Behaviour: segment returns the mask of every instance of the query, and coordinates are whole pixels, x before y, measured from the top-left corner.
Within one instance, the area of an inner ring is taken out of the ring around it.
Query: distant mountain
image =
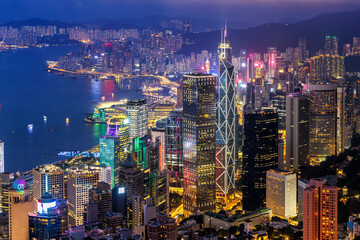
[[[2,24],[0,25],[5,26],[11,26],[17,28],[21,27],[22,26],[55,26],[63,28],[68,27],[74,26],[79,24],[72,23],[68,23],[56,20],[54,21],[47,20],[36,18],[31,19],[18,21],[13,21]]]
[[[311,55],[322,48],[324,44],[325,35],[337,36],[339,39],[339,51],[342,51],[343,44],[347,43],[351,43],[354,36],[360,36],[360,10],[350,12],[344,12],[320,15],[311,19],[291,24],[277,23],[270,23],[242,30],[235,30],[229,29],[228,36],[235,56],[239,55],[241,49],[246,49],[250,52],[258,52],[262,53],[266,51],[267,47],[274,46],[283,51],[288,47],[297,47],[299,37],[305,37],[307,40],[307,45]],[[198,33],[183,34],[185,42],[187,39],[194,44],[184,46],[180,53],[188,54],[191,52],[199,52],[205,49],[211,51],[215,51],[219,42],[221,33],[218,29],[217,31]]]

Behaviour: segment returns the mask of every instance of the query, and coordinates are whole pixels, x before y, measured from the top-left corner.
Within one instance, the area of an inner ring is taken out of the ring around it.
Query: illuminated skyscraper
[[[111,179],[112,183],[111,182],[112,187],[118,184],[118,173],[120,166],[126,159],[130,148],[129,127],[129,119],[124,115],[118,115],[109,119],[107,129],[107,135],[100,137],[100,163],[105,165],[111,167],[112,171]]]
[[[280,170],[268,170],[266,176],[266,207],[272,210],[272,215],[278,216],[282,218],[286,218],[295,217],[297,213],[296,200],[297,193],[296,189],[297,179],[296,174],[291,172]]]
[[[352,54],[360,54],[360,37],[354,37],[353,39]]]
[[[224,59],[231,63],[232,57],[231,51],[231,47],[229,42],[227,39],[227,27],[225,24],[225,28],[222,33],[222,38],[218,46],[218,55],[219,61],[222,59]]]
[[[67,195],[69,207],[69,225],[71,226],[76,225],[74,226],[82,225],[84,220],[83,216],[85,207],[85,205],[89,203],[89,190],[94,187],[96,187],[99,180],[99,171],[88,166],[81,166],[77,167],[73,167],[68,170],[68,178],[67,189],[68,193]]]
[[[306,188],[303,193],[303,240],[331,240],[338,239],[337,233],[338,213],[338,190],[336,186],[330,186],[324,185],[324,182],[320,179],[310,179],[310,187]]]
[[[330,41],[332,41],[331,52],[332,55],[338,55],[338,38],[336,36],[332,36],[332,40]]]
[[[215,176],[216,120],[216,77],[211,75],[201,74],[197,73],[195,74],[185,75],[183,81],[184,98],[183,119],[183,142],[184,166],[183,170],[184,176],[184,210],[189,212],[194,213],[198,210],[202,212],[215,209]]]
[[[300,166],[306,166],[310,164],[309,159],[309,133],[309,124],[310,104],[309,97],[298,93],[299,94],[288,95],[286,99],[286,153],[285,170],[291,170],[298,171]]]
[[[271,47],[267,49],[268,55],[268,81],[271,83],[273,83],[275,77],[276,67],[277,49],[273,47]]]
[[[266,172],[271,169],[274,169],[278,167],[278,117],[275,109],[269,108],[263,108],[262,110],[250,111],[244,111],[244,133],[243,156],[243,188],[242,186],[243,194],[243,209],[247,211],[251,211],[261,207],[265,207],[266,191]]]
[[[36,213],[29,213],[29,239],[43,239],[45,240],[60,239],[62,227],[61,216],[60,212],[56,205],[56,200],[52,198],[51,194],[46,193],[38,200]]]
[[[131,101],[128,101],[126,108],[127,117],[129,118],[130,126],[130,140],[131,142],[133,138],[138,137],[140,138],[145,136],[147,134],[148,124],[148,112],[147,101],[144,99],[141,100],[139,99]]]
[[[325,38],[324,49],[324,53],[327,54],[331,54],[331,50],[332,40],[331,36],[326,36]]]
[[[165,133],[166,145],[165,149],[166,159],[166,163],[167,167],[170,172],[170,187],[178,188],[182,188],[183,174],[183,145],[182,122],[183,118],[182,115],[182,111],[171,112],[170,115],[166,120]]]
[[[235,166],[237,154],[235,144],[236,125],[235,114],[235,106],[236,100],[235,91],[234,66],[226,59],[230,59],[226,56],[232,52],[229,44],[226,40],[226,34],[219,46],[220,53],[219,58],[219,77],[217,82],[216,95],[216,153],[216,183],[217,197],[227,199],[229,193],[235,189]],[[224,45],[226,41],[227,45]]]
[[[0,173],[1,173],[5,171],[4,164],[4,142],[0,140]]]
[[[337,84],[330,85],[304,85],[304,91],[308,91],[310,99],[310,117],[309,121],[310,131],[309,146],[310,164],[315,165],[320,164],[320,162],[325,160],[326,157],[336,154],[337,126]]]
[[[42,196],[46,193],[51,194],[54,199],[64,199],[64,194],[65,189],[64,184],[64,171],[60,168],[50,164],[48,165],[44,165],[37,167],[33,169],[33,196],[35,201],[40,200]]]

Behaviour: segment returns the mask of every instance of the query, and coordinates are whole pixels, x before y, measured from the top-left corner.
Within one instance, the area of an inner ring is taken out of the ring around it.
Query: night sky
[[[197,17],[218,20],[243,21],[255,24],[260,24],[266,22],[277,22],[282,19],[295,19],[300,20],[307,19],[322,13],[327,13],[352,10],[360,7],[360,0],[0,0],[0,22],[2,23],[13,20],[22,20],[30,18],[42,18],[51,20],[76,21],[86,21],[104,18],[136,18],[160,14],[172,17],[181,15],[191,17]]]

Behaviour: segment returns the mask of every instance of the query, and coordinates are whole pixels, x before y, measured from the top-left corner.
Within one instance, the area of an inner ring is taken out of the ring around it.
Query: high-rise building
[[[297,213],[296,198],[296,189],[297,179],[296,174],[288,171],[278,170],[271,170],[267,171],[266,180],[266,207],[272,210],[272,214],[279,217],[284,218],[288,218],[295,217]]]
[[[310,116],[309,123],[310,131],[309,146],[310,164],[315,165],[320,164],[320,162],[325,160],[326,157],[336,154],[337,126],[337,84],[333,84],[329,85],[304,85],[304,90],[308,92],[310,99]]]
[[[336,186],[330,186],[324,185],[323,180],[319,179],[310,179],[310,187],[306,188],[303,193],[303,240],[322,240],[324,239],[329,240],[337,239],[338,208],[338,190]]]
[[[304,166],[309,165],[309,133],[309,124],[310,104],[309,97],[299,93],[297,94],[295,93],[286,97],[286,153],[285,170],[291,170],[298,171],[300,166]]]
[[[332,40],[331,36],[326,36],[325,38],[324,49],[324,53],[327,54],[331,54],[332,46]]]
[[[152,128],[151,131],[152,142],[155,142],[158,137],[159,140],[159,144],[160,142],[159,149],[159,169],[162,170],[166,168],[165,151],[165,128],[159,127],[155,127],[157,128]]]
[[[28,213],[34,211],[34,203],[32,199],[32,196],[29,189],[25,188],[23,191],[13,189],[9,190],[9,240],[28,239],[29,237],[28,230],[29,228]]]
[[[57,199],[56,202],[57,209],[59,210],[61,217],[61,233],[64,234],[68,229],[68,201],[65,199]]]
[[[169,171],[170,177],[169,183],[170,185],[170,190],[175,188],[178,189],[182,188],[183,174],[183,145],[182,122],[183,118],[182,115],[182,111],[174,111],[176,112],[171,112],[169,116],[166,120],[165,133],[165,144],[166,164]]]
[[[128,153],[130,149],[129,126],[129,119],[124,115],[116,115],[109,119],[107,123],[107,134],[100,138],[100,163],[105,165],[111,167],[112,171],[111,176],[111,183],[112,187],[118,184],[118,172],[121,164],[126,160]]]
[[[110,185],[104,182],[98,182],[96,188],[93,188],[89,190],[89,203],[96,202],[98,206],[98,219],[102,220],[106,212],[108,212],[112,210],[112,193],[110,189]]]
[[[154,202],[159,212],[168,213],[169,211],[169,180],[168,171],[165,169],[161,171],[159,170],[151,172],[152,177],[151,178],[151,190],[150,195]]]
[[[337,96],[336,105],[337,103],[336,110],[337,114],[336,123],[336,154],[339,154],[344,151],[346,146],[348,135],[349,135],[345,127],[345,114],[346,110],[345,105],[346,88],[344,87],[338,87],[337,90]]]
[[[148,227],[148,234],[149,240],[176,240],[177,238],[177,226],[176,222],[174,218],[170,218],[165,214],[163,214],[159,213],[155,219],[151,219],[149,222]]]
[[[61,223],[62,218],[60,212],[57,207],[56,200],[52,198],[51,194],[46,193],[38,200],[37,205],[37,209],[34,213],[29,213],[28,220],[29,218],[29,239],[42,239],[46,240],[59,239],[61,235],[62,225],[62,221]]]
[[[235,140],[236,128],[235,111],[235,98],[236,100],[235,91],[234,67],[227,59],[225,54],[220,54],[219,59],[219,77],[217,82],[216,95],[216,171],[216,196],[226,201],[235,188],[235,165],[237,156]],[[224,53],[226,52],[226,49],[219,49]],[[225,46],[224,44],[220,44],[219,48]]]
[[[140,138],[145,136],[147,134],[148,124],[148,112],[147,101],[144,99],[141,100],[139,99],[136,100],[128,101],[126,108],[127,117],[129,118],[130,134],[130,140],[131,142],[133,138],[138,137]]]
[[[229,42],[227,39],[227,27],[225,24],[225,28],[222,32],[222,38],[218,46],[218,56],[219,60],[222,59],[224,59],[231,63],[232,58],[231,47]]]
[[[285,130],[286,128],[286,93],[280,90],[277,90],[277,91],[271,94],[270,95],[270,101],[273,107],[275,107],[278,114],[278,130]]]
[[[183,162],[184,166],[183,170],[184,178],[184,210],[189,212],[206,211],[215,209],[215,174],[216,114],[216,78],[210,75],[195,73],[196,74],[185,75],[183,79],[183,87],[184,93],[183,106]]]
[[[0,140],[0,173],[3,173],[5,171],[4,162],[4,142]]]
[[[298,222],[303,222],[303,214],[304,208],[303,208],[304,190],[307,189],[309,186],[309,181],[303,179],[299,179],[298,181],[297,194],[298,213]]]
[[[42,165],[37,167],[33,169],[33,193],[34,201],[40,200],[42,196],[46,193],[50,193],[54,199],[63,199],[65,195],[64,190],[65,192],[64,181],[64,171],[60,168],[54,165],[50,164],[48,165]]]
[[[331,48],[331,54],[334,55],[338,55],[338,38],[336,36],[332,36],[331,45],[332,43]]]
[[[274,80],[275,76],[276,70],[277,49],[273,47],[271,47],[267,49],[268,59],[267,58],[268,64],[268,81],[272,84]]]
[[[243,192],[243,209],[247,211],[251,211],[261,207],[265,207],[266,193],[266,172],[271,169],[276,169],[278,166],[278,117],[274,108],[263,108],[262,110],[250,111],[244,111],[244,132],[243,155],[243,174],[242,178],[243,184],[242,188]]]
[[[77,225],[76,226],[83,224],[83,216],[85,204],[89,203],[89,190],[96,186],[99,181],[99,170],[85,165],[86,166],[73,167],[68,170],[68,174],[67,191],[68,192],[67,196],[69,207],[69,226]]]
[[[360,54],[360,37],[354,37],[353,39],[352,54]]]
[[[325,54],[327,55],[321,55],[312,57],[310,61],[310,79],[313,84],[326,84],[332,81],[336,82],[340,79],[344,79],[345,73],[344,56]]]
[[[11,182],[11,173],[7,173],[3,172],[5,173],[0,173],[0,212],[4,213],[8,213],[9,209],[9,191],[11,187],[12,183]]]

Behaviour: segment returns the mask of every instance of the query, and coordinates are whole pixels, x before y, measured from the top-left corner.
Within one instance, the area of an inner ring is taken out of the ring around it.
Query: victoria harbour
[[[93,110],[92,103],[99,101],[105,95],[105,101],[124,99],[133,99],[141,96],[137,91],[119,91],[113,80],[95,81],[88,78],[79,78],[75,79],[47,72],[44,68],[47,60],[56,60],[59,56],[78,49],[75,47],[51,47],[47,48],[33,48],[2,52],[0,54],[0,126],[0,137],[6,142],[5,155],[7,159],[5,166],[5,171],[19,171],[30,170],[33,166],[58,161],[58,151],[81,151],[86,150],[99,143],[99,137],[106,132],[106,124],[88,124],[83,121],[85,112],[90,114]],[[32,130],[28,128],[28,124],[33,124]],[[69,117],[69,124],[65,122]]]

